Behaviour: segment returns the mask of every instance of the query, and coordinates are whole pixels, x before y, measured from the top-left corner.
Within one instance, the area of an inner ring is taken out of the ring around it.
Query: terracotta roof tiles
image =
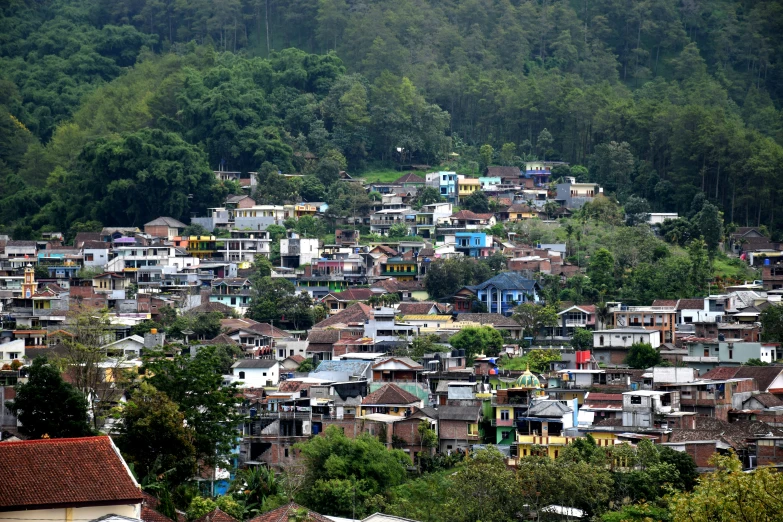
[[[143,497],[142,492],[110,438],[105,436],[79,438],[47,439],[0,443],[0,476],[13,479],[0,481],[0,511],[32,509],[66,504],[71,505],[141,504]]]
[[[218,508],[205,515],[195,520],[194,522],[238,522],[237,520],[224,512]]]
[[[363,323],[372,316],[372,308],[363,303],[356,303],[338,313],[316,324],[313,328],[324,328],[338,324],[359,323]]]
[[[307,509],[295,503],[292,502],[286,505],[269,512],[260,515],[250,520],[249,522],[289,522],[289,516],[294,514],[301,509]],[[308,522],[332,522],[332,521],[321,515],[315,512],[307,510],[308,518]]]

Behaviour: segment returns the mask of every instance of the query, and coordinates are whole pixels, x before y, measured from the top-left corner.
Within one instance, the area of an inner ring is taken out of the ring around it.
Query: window
[[[468,436],[478,436],[478,424],[476,423],[470,423],[468,426]]]
[[[501,409],[500,416],[501,420],[509,420],[510,415],[509,414],[509,410],[503,409],[502,411]]]
[[[733,350],[731,349],[730,348],[728,352],[729,354],[729,359],[733,359]]]
[[[87,261],[94,261],[94,255],[91,253],[87,253],[86,255],[85,253],[84,260]]]
[[[288,355],[293,356],[294,356],[294,350],[292,350],[294,349],[290,350],[290,354]]]
[[[503,432],[502,433],[502,440],[508,440],[510,436],[510,432],[509,431],[505,431]]]
[[[706,348],[705,347],[703,356],[705,357],[709,357],[709,350],[710,349]]]
[[[284,450],[284,455],[286,458],[289,457],[289,448],[286,447]]]
[[[239,376],[240,379],[244,379],[245,377],[245,373],[244,371],[240,371],[238,376]]]
[[[642,397],[640,396],[631,396],[631,404],[637,405],[641,405],[642,403]]]
[[[266,377],[267,376],[267,372],[263,372],[263,376]]]
[[[599,342],[600,346],[604,346],[604,337],[602,334],[599,338]]]

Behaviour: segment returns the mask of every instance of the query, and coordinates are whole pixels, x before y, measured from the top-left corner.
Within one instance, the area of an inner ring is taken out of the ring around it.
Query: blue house
[[[439,190],[440,195],[444,197],[448,202],[452,203],[456,202],[458,195],[457,191],[458,183],[458,176],[455,172],[451,172],[439,171],[441,172],[427,174],[426,184]]]
[[[483,232],[455,232],[455,250],[462,253],[467,256],[472,257],[488,257],[491,253],[491,246],[487,234]]]
[[[510,316],[517,305],[528,302],[540,302],[540,286],[536,281],[528,279],[515,272],[504,272],[480,284],[466,288],[474,292],[478,301],[484,305],[489,313],[499,313],[503,315]]]

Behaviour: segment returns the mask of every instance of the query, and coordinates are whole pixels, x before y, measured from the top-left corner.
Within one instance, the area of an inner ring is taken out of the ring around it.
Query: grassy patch
[[[716,277],[727,279],[742,280],[740,281],[757,279],[757,271],[751,268],[744,262],[736,258],[731,258],[722,256],[716,258],[713,262],[713,270]]]
[[[385,168],[383,169],[371,169],[361,173],[355,174],[354,177],[360,177],[368,183],[392,183],[406,173],[393,169]]]

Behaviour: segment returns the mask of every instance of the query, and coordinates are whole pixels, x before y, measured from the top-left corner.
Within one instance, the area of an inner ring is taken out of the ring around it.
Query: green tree
[[[410,232],[408,226],[404,223],[396,223],[391,226],[388,232],[389,238],[403,238],[408,236]]]
[[[766,342],[783,342],[783,305],[771,305],[764,309],[760,316],[760,320],[762,327],[762,340]]]
[[[605,295],[612,295],[616,288],[615,284],[614,271],[615,261],[611,253],[606,248],[598,248],[591,257],[587,270],[587,274],[593,287],[601,293]]]
[[[480,327],[471,327],[463,328],[449,339],[449,343],[456,349],[464,349],[469,361],[472,363],[474,357],[479,354],[483,354],[489,356],[498,356],[503,346],[503,338],[499,331],[490,326],[482,326]]]
[[[634,343],[630,348],[625,360],[625,363],[629,365],[631,368],[644,369],[658,365],[662,361],[660,353],[648,343]]]
[[[448,503],[445,505],[446,519],[458,522],[469,522],[482,520],[503,521],[516,520],[522,507],[515,485],[514,473],[507,468],[503,455],[492,447],[478,451],[467,460],[464,466],[455,473]]]
[[[202,517],[213,511],[217,508],[217,503],[211,499],[199,496],[195,496],[191,501],[188,507],[186,514],[188,520],[192,521]]]
[[[182,236],[186,237],[193,236],[207,236],[211,235],[210,231],[209,231],[200,224],[190,224],[182,230]]]
[[[571,341],[571,346],[576,350],[591,350],[593,346],[593,335],[591,331],[581,328],[575,328]]]
[[[417,192],[417,193],[415,202],[413,206],[417,209],[421,209],[425,205],[441,202],[445,201],[445,198],[442,197],[437,189],[433,187],[425,187]]]
[[[494,154],[494,150],[492,146],[488,144],[483,144],[480,149],[479,154],[481,162],[480,165],[480,171],[483,172],[492,162]]]
[[[718,522],[742,520],[763,522],[777,520],[777,515],[783,508],[783,481],[780,476],[766,468],[760,468],[751,473],[745,473],[738,458],[733,453],[725,456],[715,454],[710,461],[716,469],[712,472],[703,474],[691,492],[677,493],[671,497],[669,505],[673,520],[687,520],[697,522],[718,521]]]
[[[477,190],[460,201],[460,206],[465,209],[478,213],[488,213],[490,210],[490,206],[488,196],[483,191]]]
[[[6,406],[18,419],[21,424],[20,433],[34,439],[39,439],[46,435],[51,438],[80,437],[93,434],[88,419],[88,410],[86,398],[73,386],[64,381],[59,371],[42,357],[37,357],[29,368],[27,382],[16,386],[16,396],[14,400],[6,402]],[[51,399],[57,397],[56,401]]]
[[[524,358],[532,371],[539,373],[549,372],[550,366],[550,362],[561,360],[561,354],[557,350],[539,349],[532,350],[526,354]]]
[[[649,218],[650,206],[646,199],[635,196],[629,197],[624,206],[626,217],[626,224],[630,226],[635,226],[639,224],[646,223]]]
[[[337,516],[345,516],[362,515],[364,511],[364,502],[375,495],[386,493],[388,488],[404,483],[406,476],[406,467],[411,461],[401,450],[390,450],[374,436],[364,433],[353,439],[349,438],[336,426],[330,426],[325,430],[324,435],[296,445],[305,467],[304,487],[300,494],[302,503],[306,505],[320,506],[321,511],[333,513]]]
[[[196,470],[196,450],[193,443],[193,434],[185,424],[185,416],[179,410],[178,406],[164,394],[145,382],[133,394],[132,398],[122,409],[119,433],[115,439],[118,446],[127,462],[134,465],[134,469],[141,478],[153,473],[158,474],[165,473],[170,484],[177,485],[191,478]]]
[[[554,140],[552,134],[545,127],[539,134],[536,140],[536,147],[539,153],[545,161],[547,155]]]
[[[703,239],[693,239],[688,247],[688,252],[691,265],[690,277],[691,275],[691,284],[699,295],[706,295],[708,288],[708,284],[712,277],[711,265],[707,246]]]
[[[711,259],[716,255],[721,240],[723,236],[723,221],[719,208],[709,202],[705,202],[700,211],[694,216],[693,220],[697,225],[701,235],[705,243]]]
[[[534,340],[541,332],[544,328],[557,326],[558,318],[556,309],[550,305],[546,306],[532,303],[523,303],[515,308],[512,317],[523,329],[526,336],[531,336]]]
[[[516,145],[513,143],[504,143],[501,148],[500,156],[502,161],[504,165],[509,166],[513,165],[514,157],[516,153]]]
[[[193,357],[180,355],[170,358],[161,353],[152,353],[144,356],[144,366],[149,373],[148,382],[178,405],[193,433],[197,459],[209,466],[215,466],[226,461],[236,442],[236,428],[241,419],[235,410],[236,384],[224,386],[222,374],[222,356],[215,347],[200,347]]]

